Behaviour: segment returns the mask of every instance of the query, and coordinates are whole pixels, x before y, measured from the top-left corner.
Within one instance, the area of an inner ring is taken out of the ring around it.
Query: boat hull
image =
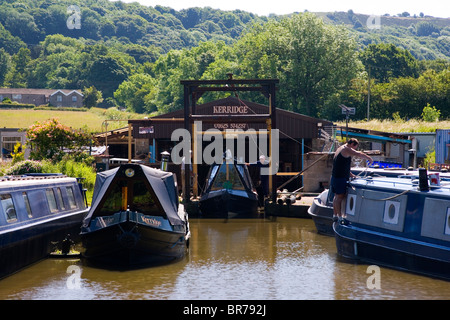
[[[251,197],[234,193],[227,190],[220,190],[218,191],[211,192],[205,195],[200,199],[199,206],[201,212],[200,216],[206,218],[221,218],[223,219],[240,218],[246,219],[251,218],[257,218],[261,216],[258,213],[258,201],[257,196]]]
[[[354,227],[350,224],[342,224],[342,222],[335,222],[333,226],[338,254],[344,258],[365,263],[381,265],[387,267],[442,279],[446,280],[450,280],[450,248],[443,249],[442,246],[433,246],[427,243],[404,238],[395,237],[380,233],[374,232],[369,232],[360,228]]]
[[[48,257],[51,252],[55,249],[55,245],[61,241],[70,233],[72,240],[76,241],[78,236],[83,218],[88,210],[84,210],[75,213],[67,214],[50,219],[47,217],[31,225],[27,225],[22,228],[19,227],[8,232],[0,233],[0,278],[10,275],[30,265]]]
[[[184,257],[187,249],[187,244],[186,229],[181,227],[179,231],[162,229],[130,221],[127,221],[116,224],[107,226],[91,232],[82,232],[81,235],[84,249],[82,256],[88,264],[102,267],[106,267],[114,269],[131,269],[163,264],[179,260]]]
[[[333,223],[333,209],[332,205],[328,200],[328,190],[325,190],[322,194],[314,198],[312,204],[308,209],[308,213],[312,219],[317,229],[318,233],[329,236],[334,236]]]
[[[410,179],[385,177],[353,180],[348,191],[345,209],[346,218],[333,224],[338,254],[342,257],[367,263],[375,264],[438,278],[450,280],[450,197],[448,185],[428,187],[427,183],[428,179],[426,171],[422,171],[418,181]]]

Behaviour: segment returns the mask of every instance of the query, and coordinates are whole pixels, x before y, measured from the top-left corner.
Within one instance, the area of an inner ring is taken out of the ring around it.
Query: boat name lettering
[[[114,222],[115,218],[114,216],[103,216],[98,218],[97,226],[99,226],[103,227],[107,225],[112,224]]]
[[[247,114],[248,112],[248,107],[246,106],[213,106],[213,114]]]
[[[144,217],[142,216],[141,218],[144,223],[148,225],[150,225],[157,226],[157,227],[161,226],[161,222],[156,219],[152,218]]]

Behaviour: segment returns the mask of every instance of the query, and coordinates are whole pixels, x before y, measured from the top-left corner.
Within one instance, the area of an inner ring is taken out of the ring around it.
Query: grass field
[[[0,127],[13,128],[27,128],[37,122],[41,122],[53,118],[57,118],[60,123],[75,129],[87,128],[88,131],[93,133],[102,132],[106,129],[102,126],[105,119],[111,120],[110,114],[105,109],[93,108],[88,111],[66,111],[44,110],[36,110],[16,109],[0,110]],[[108,122],[108,130],[116,129],[118,128],[127,126],[127,120],[122,121]],[[128,116],[126,119],[133,119]],[[126,114],[125,112],[121,112],[121,114]]]
[[[41,122],[53,118],[57,118],[59,122],[75,129],[86,128],[90,132],[101,132],[105,130],[103,124],[104,120],[119,119],[141,119],[146,115],[138,114],[131,114],[126,112],[114,111],[97,108],[93,108],[88,111],[71,111],[37,110],[15,109],[0,110],[0,127],[13,128],[27,128],[37,122]],[[426,122],[416,119],[412,119],[407,121],[381,120],[373,119],[368,122],[364,120],[358,121],[350,121],[348,125],[351,127],[372,130],[397,133],[402,132],[433,132],[437,129],[450,129],[450,120],[446,120],[434,122]],[[122,121],[114,121],[108,122],[108,130],[116,129],[127,125],[127,120]],[[346,126],[345,121],[335,123],[339,126]]]
[[[436,129],[450,129],[450,120],[445,120],[434,122],[426,122],[421,120],[415,119],[411,119],[407,121],[382,120],[374,119],[367,122],[366,120],[356,121],[349,121],[348,125],[349,127],[380,131],[385,132],[397,133],[418,132],[435,132]],[[345,127],[346,125],[345,121],[343,122],[337,122],[336,125]]]

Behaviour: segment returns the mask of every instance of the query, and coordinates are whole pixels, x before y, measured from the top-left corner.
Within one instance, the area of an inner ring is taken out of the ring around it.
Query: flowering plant
[[[56,160],[64,155],[68,151],[81,148],[81,147],[90,143],[90,136],[86,133],[80,130],[75,130],[67,126],[61,124],[55,117],[42,123],[37,122],[28,128],[26,132],[26,136],[31,147],[31,152],[30,157],[36,160],[51,159]]]
[[[32,173],[42,173],[42,164],[38,161],[29,160],[25,160],[15,164],[5,171],[5,175],[20,175]]]

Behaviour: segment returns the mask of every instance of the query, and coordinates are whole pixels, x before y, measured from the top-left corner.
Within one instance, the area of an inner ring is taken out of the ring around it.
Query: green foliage
[[[343,118],[337,105],[343,103],[356,109],[355,118],[363,119],[366,115],[369,65],[371,78],[371,117],[389,118],[396,112],[405,119],[421,116],[423,106],[429,103],[442,111],[441,117],[450,117],[449,75],[450,39],[449,19],[419,18],[405,13],[401,18],[382,16],[380,30],[367,29],[367,15],[348,12],[294,14],[287,16],[260,17],[240,10],[224,11],[208,8],[191,8],[178,11],[162,6],[153,7],[119,1],[97,0],[8,0],[0,3],[0,85],[10,87],[84,89],[86,107],[126,107],[128,111],[140,113],[164,113],[183,108],[183,90],[179,80],[190,79],[226,79],[226,74],[232,72],[236,78],[278,78],[280,83],[277,99],[279,107],[331,120]],[[77,5],[81,11],[81,29],[69,29],[66,24],[69,14],[66,9],[71,5]],[[197,102],[201,103],[223,97],[222,93],[205,93]],[[243,93],[241,97],[265,104],[267,99],[254,93]]]
[[[70,128],[59,123],[57,119],[51,119],[41,123],[37,122],[27,129],[26,135],[27,139],[31,145],[31,151],[30,158],[36,160],[50,159],[59,160],[65,155],[68,150],[76,150],[90,143],[90,136],[81,130],[77,131]]]
[[[435,122],[439,120],[439,117],[441,112],[434,107],[435,106],[431,107],[430,104],[426,104],[428,105],[423,108],[422,117],[423,121],[430,122]]]
[[[12,158],[12,164],[16,164],[17,163],[25,160],[24,151],[20,151],[22,150],[22,146],[21,143],[16,143],[13,151],[11,154]]]
[[[46,160],[41,161],[42,168],[42,172],[47,173],[61,173],[70,177],[80,178],[84,178],[83,186],[91,190],[93,190],[95,182],[96,174],[94,167],[91,165],[94,159],[86,154],[83,155],[78,154],[76,155],[68,155],[64,156],[61,160],[56,162],[52,161]]]
[[[83,94],[83,103],[86,108],[98,107],[96,106],[103,101],[102,94],[101,92],[97,90],[94,86],[90,86],[92,87],[85,87],[82,92]]]
[[[439,35],[440,31],[433,23],[426,21],[421,21],[423,22],[419,22],[416,26],[416,34],[419,36],[430,36],[434,33]]]
[[[25,160],[14,164],[14,165],[9,168],[5,170],[4,174],[7,175],[20,175],[32,173],[43,173],[42,164],[38,161],[29,160]]]
[[[388,82],[390,78],[407,77],[416,77],[418,74],[418,64],[416,60],[409,51],[399,48],[392,44],[380,43],[382,44],[370,44],[361,54],[361,60],[367,70],[370,71],[371,77],[381,82]]]
[[[392,114],[392,119],[393,117],[394,122],[399,123],[403,123],[405,120],[401,118],[400,113],[397,111]]]
[[[433,146],[432,149],[428,151],[425,155],[424,162],[424,167],[427,168],[429,167],[431,163],[436,163],[435,156],[435,149]]]

